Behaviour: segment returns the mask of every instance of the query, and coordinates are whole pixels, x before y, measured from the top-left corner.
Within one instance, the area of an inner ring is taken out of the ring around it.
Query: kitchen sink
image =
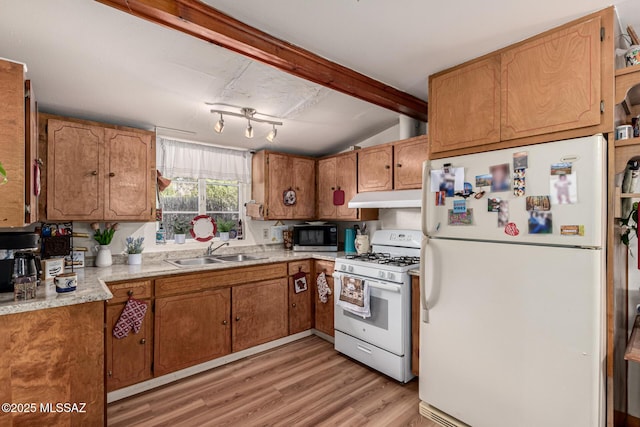
[[[218,256],[213,259],[215,259],[224,262],[239,262],[256,260],[265,259],[266,257],[257,256],[244,254],[234,254],[236,255]]]
[[[166,262],[180,267],[205,265],[223,262],[224,261],[211,257],[197,257],[195,258],[171,259],[167,259]]]

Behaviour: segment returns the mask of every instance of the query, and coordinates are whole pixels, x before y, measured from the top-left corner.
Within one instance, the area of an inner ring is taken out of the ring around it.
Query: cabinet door
[[[232,330],[232,347],[234,352],[287,336],[288,329],[288,282],[286,278],[272,280],[232,287],[232,309],[234,321],[234,326]]]
[[[315,218],[316,188],[315,182],[316,176],[315,168],[316,162],[314,159],[309,159],[294,157],[291,160],[293,179],[294,183],[293,187],[296,191],[297,201],[293,208],[293,219],[311,219]]]
[[[103,207],[104,171],[103,157],[104,143],[104,129],[100,127],[50,119],[48,123],[47,170],[47,204],[46,211],[48,220],[102,220],[104,211]]]
[[[303,291],[296,293],[296,285],[292,276],[289,279],[289,335],[293,334],[311,329],[312,325],[312,303],[311,296],[313,287],[311,285],[311,276],[308,272],[306,275],[307,289]]]
[[[414,375],[419,376],[419,359],[420,337],[420,316],[421,312],[420,291],[420,279],[416,276],[412,276],[411,287],[411,325],[412,329],[411,336],[412,356],[411,363],[411,370]]]
[[[332,276],[334,268],[334,263],[327,261],[316,261],[314,267],[315,277],[316,279],[319,274],[324,272],[325,274],[328,285],[331,290],[332,294],[328,296],[328,299],[326,303],[321,302],[317,290],[316,282],[315,278],[313,285],[314,291],[315,317],[315,329],[328,335],[334,336],[334,298],[333,294],[334,290],[334,281]]]
[[[395,160],[394,173],[394,189],[398,190],[407,189],[418,189],[422,187],[422,170],[423,162],[427,160],[428,154],[428,145],[426,137],[406,142],[401,142],[394,145],[394,156]]]
[[[318,217],[321,219],[334,219],[336,216],[336,207],[333,203],[333,194],[336,187],[336,177],[337,173],[336,168],[336,158],[334,157],[319,160],[317,164],[318,169],[317,176],[318,176],[317,207]]]
[[[120,339],[113,337],[112,331],[125,305],[125,303],[107,306],[106,356],[107,382],[107,392],[146,380],[151,378],[152,348],[152,317],[151,307],[149,306],[139,333],[135,334],[131,331],[127,337]],[[147,304],[151,303],[146,299]]]
[[[154,374],[158,376],[201,363],[229,354],[231,350],[230,299],[230,289],[226,289],[198,292],[189,294],[166,297],[156,299],[154,344]]]
[[[601,119],[600,107],[601,97],[601,43],[600,38],[601,18],[597,17],[589,20],[530,41],[502,53],[502,118],[501,139],[506,140],[595,125],[599,124]]]
[[[36,161],[38,161],[38,143],[39,133],[38,124],[37,107],[34,89],[30,80],[26,80],[25,83],[25,166],[25,203],[28,207],[25,213],[25,223],[30,224],[38,220],[38,199],[35,193],[36,181],[40,178],[36,176],[35,169]],[[41,184],[38,181],[37,185]]]
[[[361,150],[358,154],[358,192],[393,190],[393,145],[386,145],[381,147],[374,147]]]
[[[432,153],[436,153],[479,146],[500,141],[500,56],[497,55],[429,77],[429,122],[430,148]]]
[[[292,208],[283,204],[283,192],[293,187],[292,169],[291,158],[285,154],[273,153],[267,153],[268,166],[267,197],[267,212],[265,216],[271,219],[290,219],[292,214]]]
[[[342,220],[357,220],[359,214],[358,209],[351,209],[348,207],[348,203],[357,193],[357,154],[354,152],[349,154],[336,157],[336,186],[345,192],[345,204],[336,207],[336,218]]]
[[[105,129],[105,169],[106,173],[105,182],[105,220],[152,220],[155,203],[155,153],[152,135],[145,133],[140,133],[110,129]]]

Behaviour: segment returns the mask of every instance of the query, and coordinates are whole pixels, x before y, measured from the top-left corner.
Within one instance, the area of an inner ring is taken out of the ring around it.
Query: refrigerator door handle
[[[419,283],[421,303],[422,307],[422,314],[421,318],[424,323],[429,323],[428,310],[429,310],[428,303],[428,299],[426,289],[426,276],[425,272],[426,268],[426,262],[427,258],[425,257],[426,249],[429,244],[429,238],[425,235],[422,240],[420,257],[421,261],[420,266],[420,279]]]
[[[429,191],[430,181],[430,161],[426,160],[423,164],[422,189],[421,211],[422,227],[422,232],[425,236],[428,234],[427,227],[427,200]]]

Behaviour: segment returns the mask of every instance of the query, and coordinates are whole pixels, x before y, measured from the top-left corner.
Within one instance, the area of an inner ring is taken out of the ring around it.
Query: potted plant
[[[190,221],[186,219],[181,217],[175,216],[173,220],[172,226],[174,234],[174,240],[176,244],[184,244],[186,240],[186,233],[189,232],[191,226]]]
[[[143,243],[144,241],[144,237],[139,237],[135,238],[130,236],[125,239],[125,249],[124,253],[128,255],[128,265],[137,265],[141,264],[142,258],[142,252],[144,248]]]
[[[99,223],[96,222],[91,224],[91,227],[94,231],[94,239],[100,244],[95,247],[97,254],[95,261],[95,267],[106,267],[112,265],[112,255],[109,247],[108,246],[111,242],[115,233],[118,228],[118,223],[105,223],[105,228],[101,231]]]
[[[235,225],[235,221],[231,220],[225,220],[221,218],[216,221],[217,227],[218,232],[219,231],[220,235],[220,239],[223,241],[228,241],[230,237],[229,236],[229,232],[233,229]]]

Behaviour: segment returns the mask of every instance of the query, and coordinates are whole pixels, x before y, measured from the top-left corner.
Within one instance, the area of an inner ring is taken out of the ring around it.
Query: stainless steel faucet
[[[229,242],[225,242],[214,248],[212,248],[215,242],[211,242],[211,243],[204,254],[208,256],[211,255],[217,250],[224,246],[228,246],[229,244]]]

